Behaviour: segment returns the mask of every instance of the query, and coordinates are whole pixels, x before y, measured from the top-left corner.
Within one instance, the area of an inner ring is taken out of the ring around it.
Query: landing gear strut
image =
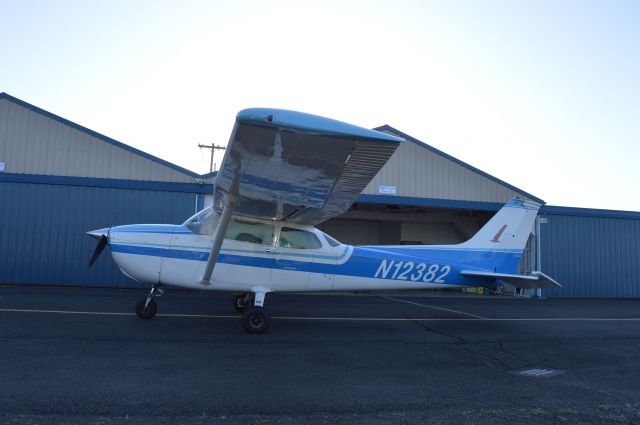
[[[147,297],[140,300],[136,303],[135,310],[137,316],[142,319],[150,319],[154,317],[157,312],[157,305],[153,299],[154,298],[163,295],[164,291],[157,286],[153,286],[150,291],[149,295]]]
[[[264,333],[269,328],[271,316],[268,310],[263,307],[266,292],[256,292],[253,296],[253,303],[254,305],[246,309],[243,314],[242,319],[243,326],[246,332],[251,333]]]
[[[251,293],[244,294],[236,294],[234,297],[234,308],[236,312],[242,313],[252,306],[253,302],[253,298]]]

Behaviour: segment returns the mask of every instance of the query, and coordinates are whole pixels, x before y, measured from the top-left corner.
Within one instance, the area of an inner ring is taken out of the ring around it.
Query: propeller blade
[[[102,252],[106,246],[108,242],[108,240],[107,236],[103,235],[102,235],[97,245],[89,262],[89,267],[91,267],[95,262]]]

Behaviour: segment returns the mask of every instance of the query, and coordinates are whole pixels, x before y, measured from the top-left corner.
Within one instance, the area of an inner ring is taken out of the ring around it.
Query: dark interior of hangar
[[[471,238],[496,213],[492,211],[485,211],[458,209],[449,209],[402,205],[354,203],[348,212],[321,224],[317,227],[344,243],[355,245],[425,245],[461,243]],[[519,273],[526,274],[536,269],[536,239],[531,235],[519,267]],[[507,285],[511,293],[516,289]]]
[[[431,208],[416,206],[356,203],[345,213],[318,226],[322,230],[335,237],[342,242],[357,245],[407,245],[452,244],[464,242],[470,238],[493,216],[494,212],[454,209]]]

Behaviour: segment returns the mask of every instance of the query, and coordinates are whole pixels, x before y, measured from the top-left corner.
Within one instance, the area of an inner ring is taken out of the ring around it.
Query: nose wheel
[[[258,306],[253,306],[245,311],[242,318],[243,324],[244,329],[249,333],[264,333],[269,328],[271,317],[270,313],[265,308]]]
[[[157,311],[157,305],[153,298],[160,296],[165,292],[155,285],[154,287],[152,287],[148,296],[140,300],[136,303],[135,310],[137,316],[141,319],[151,319],[156,315]]]

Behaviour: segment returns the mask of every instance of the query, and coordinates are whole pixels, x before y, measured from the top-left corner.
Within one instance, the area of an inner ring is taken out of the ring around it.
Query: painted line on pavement
[[[116,312],[106,312],[84,311],[54,310],[21,309],[0,309],[0,312],[15,313],[40,313],[57,314],[80,315],[96,315],[119,316],[136,316],[136,313]],[[174,317],[192,317],[199,318],[197,317],[208,318],[236,318],[240,316],[228,315],[210,315],[188,314],[176,314],[167,313],[163,314],[157,314],[157,316]]]
[[[449,309],[430,305],[413,302],[396,298],[385,296],[381,297],[383,298],[395,301],[402,302],[418,306],[430,308],[445,311],[464,315],[469,316],[476,319],[483,319],[487,320],[488,318],[456,310]]]
[[[468,321],[472,322],[493,321],[521,321],[525,322],[548,321],[640,321],[640,317],[620,318],[594,317],[555,317],[543,318],[539,317],[533,318],[484,318],[480,317],[458,318],[426,318],[422,317],[410,318],[340,317],[313,317],[291,316],[273,316],[272,319],[289,320],[306,320],[329,321],[399,321],[439,321],[443,322],[452,321]],[[29,313],[52,314],[83,315],[126,316],[136,316],[135,313],[113,312],[78,311],[58,310],[15,309],[0,308],[0,312],[9,313]],[[210,318],[239,319],[241,315],[219,315],[197,314],[165,313],[156,315],[160,317],[204,318]]]

